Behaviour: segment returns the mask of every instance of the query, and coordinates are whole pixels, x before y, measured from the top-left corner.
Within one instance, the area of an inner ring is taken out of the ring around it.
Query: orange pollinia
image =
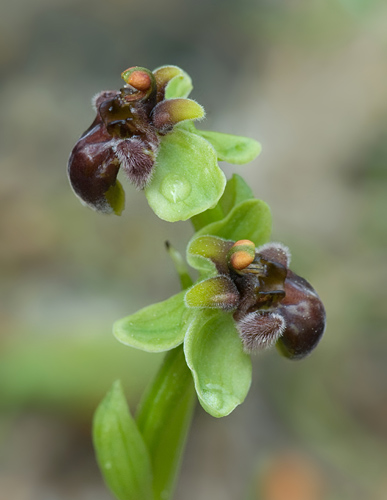
[[[149,89],[151,87],[152,81],[150,77],[145,71],[138,70],[132,72],[126,81],[126,83],[130,85],[136,89],[144,91],[145,90]],[[122,73],[122,75],[126,74],[130,70],[134,68],[129,68],[129,69]]]
[[[255,244],[251,241],[246,239],[237,241],[232,247],[230,251],[229,261],[231,266],[236,270],[240,270],[244,269],[250,265],[253,261],[255,257]]]

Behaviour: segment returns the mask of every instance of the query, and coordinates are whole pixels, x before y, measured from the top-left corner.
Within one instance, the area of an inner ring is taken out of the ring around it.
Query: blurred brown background
[[[387,4],[382,0],[163,0],[124,1],[4,0],[0,20],[0,146],[1,183],[0,424],[0,500],[107,500],[111,497],[97,472],[90,440],[90,421],[94,409],[114,379],[123,379],[132,408],[161,358],[118,345],[111,334],[112,321],[177,292],[179,284],[163,247],[167,238],[182,252],[191,233],[190,224],[161,222],[152,214],[143,196],[126,183],[127,207],[122,217],[102,217],[83,207],[71,192],[66,175],[66,160],[76,140],[94,118],[89,99],[99,90],[120,87],[120,72],[133,64],[153,68],[165,64],[178,64],[194,78],[193,95],[208,110],[204,128],[251,136],[263,142],[263,154],[248,167],[225,167],[226,173],[239,172],[249,181],[256,195],[271,204],[274,223],[273,239],[281,240],[293,250],[293,270],[308,278],[326,303],[329,324],[323,341],[310,358],[296,364],[283,359],[274,351],[254,357],[254,381],[246,402],[230,416],[217,421],[198,407],[175,499],[248,500],[382,500],[387,498],[387,336],[386,291],[387,195]]]

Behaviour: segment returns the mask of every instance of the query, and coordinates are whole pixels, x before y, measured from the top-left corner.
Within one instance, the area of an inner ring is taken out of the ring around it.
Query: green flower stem
[[[153,491],[155,500],[171,500],[180,465],[183,451],[192,418],[194,406],[196,399],[194,385],[191,373],[186,363],[182,345],[166,353],[164,361],[155,378],[142,398],[136,417],[138,427],[148,448],[151,459],[153,474]]]

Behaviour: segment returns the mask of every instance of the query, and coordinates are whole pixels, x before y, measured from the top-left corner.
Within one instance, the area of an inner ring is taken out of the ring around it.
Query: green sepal
[[[223,194],[221,198],[218,203],[222,210],[225,216],[236,206],[244,201],[251,199],[254,199],[254,195],[250,187],[244,180],[241,176],[237,174],[233,174],[233,176],[228,180]]]
[[[169,350],[177,346],[183,342],[185,333],[184,324],[184,314],[186,310],[184,299],[185,292],[183,291],[166,300],[146,307],[131,315],[116,321],[113,326],[113,332],[116,338],[121,342],[126,345],[149,352],[160,352]]]
[[[144,190],[149,204],[158,217],[169,222],[185,220],[216,205],[224,190],[226,182],[225,176],[218,166],[215,151],[208,142],[197,135],[178,128],[162,137],[152,180]]]
[[[153,500],[151,463],[147,448],[134,420],[130,414],[120,381],[116,381],[95,412],[93,423],[93,440],[98,463],[106,483],[118,500]]]
[[[164,95],[164,99],[179,98],[183,98],[188,97],[193,88],[190,76],[182,69],[176,66],[163,66],[154,70],[153,73],[158,84],[158,88],[163,88]]]
[[[235,326],[232,314],[214,310],[198,310],[192,313],[190,324],[185,337],[184,350],[187,363],[192,372],[196,390],[199,400],[204,409],[214,417],[223,417],[233,411],[235,407],[243,402],[248,392],[251,382],[251,359],[243,350],[242,344]]]
[[[243,202],[234,207],[224,219],[210,224],[204,227],[196,233],[196,236],[203,235],[213,235],[222,238],[234,241],[245,239],[251,240],[257,247],[269,241],[271,232],[271,214],[270,209],[266,203],[260,200],[252,199]]]
[[[185,98],[189,95],[193,88],[192,81],[190,77],[186,72],[179,68],[181,73],[172,78],[167,85],[165,91],[165,99],[180,98]]]
[[[203,227],[211,223],[222,219],[238,204],[248,199],[253,199],[254,197],[252,190],[243,179],[242,177],[237,174],[233,174],[233,176],[228,180],[223,194],[219,201],[215,207],[197,215],[192,218],[191,221],[194,227],[195,231],[199,231]]]
[[[192,120],[186,120],[186,121],[178,123],[175,127],[177,129],[181,129],[192,133],[196,133],[196,128]]]
[[[230,163],[239,165],[247,163],[255,159],[260,154],[262,147],[258,142],[250,138],[217,132],[209,131],[196,130],[196,133],[211,143],[215,150],[220,161],[226,161]]]

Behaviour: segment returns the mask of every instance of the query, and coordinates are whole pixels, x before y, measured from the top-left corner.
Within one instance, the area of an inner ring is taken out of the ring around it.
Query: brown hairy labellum
[[[257,248],[248,240],[241,240],[235,243],[215,237],[205,236],[198,238],[191,246],[191,252],[213,261],[220,276],[207,279],[193,286],[186,294],[186,303],[188,307],[215,307],[227,311],[232,310],[236,326],[246,351],[252,352],[276,345],[281,354],[292,359],[299,359],[305,357],[316,347],[325,329],[325,312],[324,307],[316,292],[308,282],[289,269],[290,255],[288,248],[279,243],[269,243]],[[214,287],[215,281],[217,285],[216,291]]]
[[[253,263],[237,275],[234,279],[240,293],[241,300],[234,314],[237,323],[237,327],[246,350],[250,351],[267,347],[276,344],[280,352],[285,356],[292,359],[300,359],[309,354],[317,345],[325,329],[325,312],[324,307],[316,292],[307,281],[288,269],[290,258],[289,250],[283,245],[275,243],[264,245],[256,250],[256,255]]]

